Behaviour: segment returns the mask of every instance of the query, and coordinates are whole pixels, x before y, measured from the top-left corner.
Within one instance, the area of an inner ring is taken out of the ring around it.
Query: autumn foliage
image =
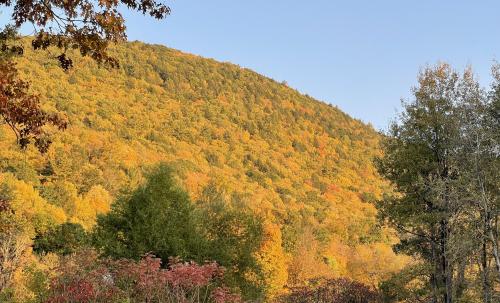
[[[9,126],[16,136],[16,139],[21,148],[26,148],[28,144],[33,143],[42,152],[46,152],[51,142],[44,130],[44,126],[51,124],[60,129],[64,129],[68,126],[66,120],[58,114],[52,114],[47,112],[42,109],[38,96],[29,93],[29,83],[19,79],[17,70],[13,61],[0,59],[0,116],[5,123]]]
[[[126,7],[156,19],[162,19],[170,14],[170,8],[162,2],[151,0],[125,0],[117,1],[109,0],[93,1],[87,0],[65,1],[22,1],[0,0],[0,6],[12,8],[11,16],[11,23],[7,27],[18,29],[26,24],[33,28],[34,37],[31,42],[32,48],[36,50],[46,50],[52,48],[59,48],[59,53],[55,58],[64,70],[70,69],[73,65],[72,59],[67,56],[67,50],[78,49],[81,56],[88,56],[98,63],[113,67],[118,67],[118,61],[107,53],[107,49],[110,43],[114,43],[126,40],[125,21],[120,10]]]
[[[151,255],[147,255],[138,262],[126,259],[116,260],[99,260],[91,250],[64,259],[59,268],[59,274],[51,283],[50,290],[45,302],[48,303],[85,302],[156,302],[175,303],[179,302],[194,303],[210,302],[221,303],[240,302],[239,296],[219,283],[224,273],[224,269],[215,263],[208,263],[201,265],[191,262],[183,263],[172,258],[169,264],[163,269],[161,260]]]
[[[292,289],[290,294],[282,298],[282,303],[374,303],[381,302],[381,298],[377,291],[361,283],[343,278],[338,279],[332,279],[321,282],[319,286],[309,286]]]

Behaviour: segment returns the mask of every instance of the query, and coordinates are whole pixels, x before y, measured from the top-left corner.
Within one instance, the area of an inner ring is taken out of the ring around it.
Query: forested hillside
[[[395,256],[390,246],[397,240],[391,231],[380,226],[373,202],[391,189],[379,175],[371,162],[379,153],[379,134],[370,127],[350,117],[336,108],[303,95],[283,84],[232,64],[218,62],[163,47],[134,42],[115,47],[110,52],[120,61],[120,69],[114,70],[98,67],[94,61],[72,54],[75,68],[65,71],[43,52],[33,53],[28,46],[26,55],[17,60],[23,79],[31,82],[33,91],[39,93],[46,110],[64,114],[69,122],[66,131],[52,130],[52,143],[46,154],[40,154],[33,146],[22,152],[16,144],[14,136],[6,126],[0,127],[0,181],[3,192],[7,191],[17,207],[26,213],[27,224],[33,224],[31,237],[42,234],[52,226],[68,221],[80,224],[89,232],[95,224],[97,215],[107,213],[116,199],[134,190],[144,182],[144,171],[162,162],[169,166],[192,200],[202,205],[201,195],[208,185],[217,187],[228,199],[263,219],[264,240],[257,253],[257,260],[262,269],[261,283],[267,297],[279,296],[287,287],[300,286],[317,277],[346,277],[374,286],[402,267],[405,262],[403,257]],[[30,255],[28,265],[42,268],[47,264]],[[26,280],[28,275],[24,269],[15,275],[19,281]]]

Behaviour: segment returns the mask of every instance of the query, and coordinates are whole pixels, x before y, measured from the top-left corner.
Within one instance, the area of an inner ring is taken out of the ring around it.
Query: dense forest
[[[335,107],[313,99],[271,79],[235,65],[187,54],[161,46],[132,42],[112,47],[109,53],[121,63],[118,69],[99,67],[95,61],[70,51],[73,68],[65,71],[45,52],[34,52],[28,47],[17,63],[21,78],[30,82],[32,91],[39,95],[45,111],[62,115],[67,122],[67,129],[46,128],[52,144],[42,154],[34,145],[20,150],[13,132],[5,124],[0,130],[0,199],[13,210],[1,218],[10,229],[2,234],[2,244],[16,242],[16,250],[8,264],[0,280],[4,297],[15,302],[65,302],[56,288],[79,275],[94,275],[103,268],[115,268],[118,277],[152,267],[162,276],[187,266],[192,270],[213,273],[217,268],[201,266],[206,261],[213,261],[225,268],[224,285],[247,300],[277,300],[294,289],[301,291],[323,279],[346,284],[359,292],[369,293],[405,266],[412,258],[393,253],[392,246],[399,242],[395,231],[378,221],[375,202],[392,193],[394,188],[379,175],[372,160],[381,156],[380,135],[370,126],[350,117]],[[156,256],[164,262],[162,268],[154,268]],[[168,261],[171,256],[183,261]],[[129,294],[138,291],[127,288]]]

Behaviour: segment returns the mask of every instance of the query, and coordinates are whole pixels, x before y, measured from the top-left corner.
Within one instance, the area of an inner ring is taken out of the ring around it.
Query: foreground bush
[[[281,299],[281,302],[286,303],[376,303],[380,302],[379,294],[374,290],[364,284],[346,279],[331,279],[322,283],[316,287],[302,287],[293,289],[289,295],[285,296]]]
[[[121,302],[174,303],[180,302],[193,303],[223,303],[240,302],[240,297],[218,283],[225,270],[214,262],[201,265],[194,263],[183,263],[172,259],[166,269],[162,268],[160,259],[149,255],[139,261],[127,260],[99,260],[94,252],[87,252],[83,254],[74,255],[63,260],[59,269],[59,275],[52,281],[45,303],[80,303]]]

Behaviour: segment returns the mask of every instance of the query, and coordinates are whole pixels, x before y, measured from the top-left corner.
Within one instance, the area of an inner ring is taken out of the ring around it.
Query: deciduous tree
[[[398,193],[381,201],[379,205],[381,216],[399,230],[402,241],[395,248],[416,257],[418,270],[406,269],[405,275],[392,279],[415,285],[423,282],[425,286],[406,293],[435,302],[451,303],[461,300],[470,300],[471,296],[481,297],[487,303],[496,301],[494,291],[499,280],[498,227],[497,223],[499,214],[498,199],[499,162],[498,157],[499,144],[495,105],[498,88],[496,82],[488,98],[469,68],[462,74],[456,73],[447,63],[431,68],[426,68],[419,77],[419,85],[414,91],[414,100],[406,103],[399,121],[393,124],[384,143],[384,156],[379,162],[379,171],[391,181]]]

